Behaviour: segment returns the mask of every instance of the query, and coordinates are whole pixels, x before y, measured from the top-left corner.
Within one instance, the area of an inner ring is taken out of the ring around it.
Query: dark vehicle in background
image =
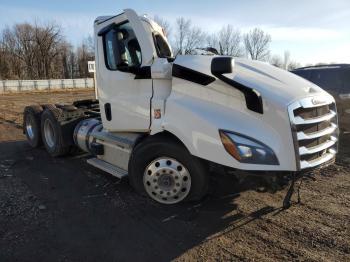
[[[292,71],[290,71],[310,81],[319,86],[325,90],[332,95],[336,99],[338,114],[339,126],[341,130],[346,132],[350,132],[350,64],[331,64],[329,65],[324,65],[305,67],[296,69]]]

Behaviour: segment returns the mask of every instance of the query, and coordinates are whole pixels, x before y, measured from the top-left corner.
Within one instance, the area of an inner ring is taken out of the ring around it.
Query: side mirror
[[[230,73],[232,73],[233,61],[234,60],[230,57],[215,57],[212,59],[211,66],[211,71],[213,75],[220,75]]]
[[[257,113],[263,114],[263,103],[262,98],[259,92],[255,90],[255,89],[240,83],[228,77],[224,76],[224,74],[232,73],[232,69],[234,61],[231,57],[213,57],[211,64],[211,70],[212,74],[222,81],[243,93],[245,97],[246,103],[247,108]]]
[[[172,77],[172,64],[168,62],[169,61],[165,58],[155,58],[155,59],[151,67],[151,75],[153,79],[171,79]]]

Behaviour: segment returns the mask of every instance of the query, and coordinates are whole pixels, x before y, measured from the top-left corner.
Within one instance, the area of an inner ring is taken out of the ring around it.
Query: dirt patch
[[[21,128],[21,113],[25,105],[37,103],[70,102],[77,99],[93,98],[93,91],[79,91],[70,93],[65,92],[0,96],[0,261],[167,261],[171,260],[184,261],[267,261],[286,260],[319,261],[350,261],[350,150],[350,135],[341,136],[341,147],[336,164],[315,173],[315,180],[305,180],[301,187],[301,204],[294,204],[289,210],[281,210],[281,204],[287,189],[274,193],[260,193],[250,188],[243,190],[232,176],[212,174],[210,194],[201,202],[184,204],[170,207],[159,205],[148,199],[137,195],[129,186],[127,180],[118,180],[86,164],[86,157],[82,155],[63,158],[52,158],[42,149],[32,149],[24,140]],[[292,199],[296,203],[296,195]]]
[[[65,91],[53,91],[20,93],[16,93],[0,94],[0,120],[19,126],[21,126],[23,122],[23,115],[22,115],[24,107],[28,105],[39,104],[46,104],[65,103],[69,104],[76,100],[91,99],[95,97],[94,90],[90,89],[77,89],[79,90]]]

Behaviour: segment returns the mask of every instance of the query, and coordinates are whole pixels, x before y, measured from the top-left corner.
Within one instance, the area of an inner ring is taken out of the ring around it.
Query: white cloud
[[[350,46],[349,44],[336,44],[331,47],[333,48],[325,47],[321,47],[323,46],[313,48],[313,49],[308,50],[307,54],[304,54],[304,52],[299,53],[295,53],[293,59],[303,64],[314,63],[320,63],[318,62],[327,63],[350,63],[350,54],[349,50]]]
[[[300,14],[289,9],[286,13],[288,4],[278,1],[279,5],[284,6],[285,9],[277,8],[276,3],[272,4],[261,4],[259,9],[251,10],[251,4],[246,4],[233,9],[221,7],[223,13],[216,12],[208,14],[208,10],[197,8],[193,10],[189,10],[185,13],[178,11],[171,12],[167,9],[157,12],[164,18],[170,21],[174,28],[176,18],[182,16],[191,19],[193,23],[209,33],[216,31],[223,25],[230,24],[239,29],[244,33],[255,27],[260,27],[272,36],[271,50],[273,54],[283,55],[284,50],[289,50],[293,60],[303,63],[332,62],[350,62],[350,39],[349,22],[350,8],[345,8],[338,2],[338,7],[328,1],[324,1],[321,9],[317,9],[316,0],[311,4],[303,4],[304,8],[300,9],[301,4],[290,3],[290,7],[300,11]],[[32,8],[12,7],[0,4],[0,30],[6,25],[27,21],[31,22],[37,18],[42,22],[53,20],[62,25],[63,33],[69,41],[76,45],[80,43],[82,39],[93,32],[93,19],[102,14],[97,11],[83,12],[76,9],[66,13],[62,10],[44,10]],[[349,2],[345,0],[344,5],[349,7]],[[264,12],[263,8],[270,10]],[[328,13],[323,11],[330,9]]]
[[[305,42],[325,40],[331,40],[329,39],[335,40],[343,37],[344,33],[340,31],[328,29],[318,28],[312,28],[290,27],[265,27],[267,28],[261,27],[264,29],[272,36],[273,41],[282,41],[301,42]]]
[[[12,8],[0,5],[0,30],[6,26],[10,26],[16,23],[27,22],[32,22],[45,23],[49,21],[53,21],[62,27],[63,35],[66,36],[67,40],[75,44],[79,44],[82,40],[93,32],[93,22],[97,15],[93,14],[74,12],[66,12],[52,11],[33,9]]]
[[[350,63],[350,33],[347,31],[334,29],[316,28],[279,27],[267,27],[263,28],[272,35],[272,43],[271,45],[272,53],[276,53],[282,56],[285,49],[291,52],[291,59],[296,61],[302,64],[317,63],[321,62],[326,63],[330,63],[334,62],[339,63]]]

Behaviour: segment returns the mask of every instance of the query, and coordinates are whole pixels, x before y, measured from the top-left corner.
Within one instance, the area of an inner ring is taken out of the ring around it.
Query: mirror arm
[[[130,67],[130,72],[134,74],[135,74],[135,79],[151,79],[151,67],[149,66],[144,66],[142,67]]]

